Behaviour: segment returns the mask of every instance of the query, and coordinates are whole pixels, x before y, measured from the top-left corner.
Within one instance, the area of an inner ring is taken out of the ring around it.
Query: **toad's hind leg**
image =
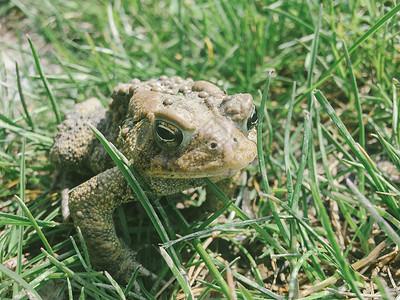
[[[103,172],[85,182],[72,191],[70,195],[69,206],[75,226],[79,226],[81,230],[89,251],[90,259],[97,269],[106,270],[115,278],[120,281],[126,283],[137,266],[133,258],[133,252],[127,247],[122,244],[116,233],[112,216],[115,208],[123,203],[133,201],[135,198],[133,193],[127,182],[117,167],[114,167]]]

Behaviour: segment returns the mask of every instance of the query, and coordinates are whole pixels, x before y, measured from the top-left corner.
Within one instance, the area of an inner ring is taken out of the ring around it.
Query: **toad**
[[[137,199],[121,172],[115,165],[88,125],[90,123],[103,133],[107,140],[113,143],[139,173],[155,195],[159,196],[173,194],[189,188],[204,185],[203,178],[208,177],[215,182],[230,177],[250,163],[256,157],[256,130],[257,114],[251,94],[240,94],[228,95],[215,85],[205,81],[196,81],[174,77],[163,76],[147,81],[133,80],[129,83],[119,84],[113,91],[112,100],[106,109],[96,97],[77,104],[66,114],[65,119],[58,127],[50,153],[50,159],[56,169],[69,174],[77,174],[87,180],[75,188],[67,197],[69,210],[75,226],[79,226],[85,239],[91,260],[97,269],[106,270],[119,281],[127,282],[136,266],[132,251],[117,236],[112,216],[114,209],[120,205]]]

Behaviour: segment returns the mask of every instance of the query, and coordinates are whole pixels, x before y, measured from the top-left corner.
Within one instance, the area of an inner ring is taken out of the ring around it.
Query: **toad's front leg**
[[[128,247],[123,245],[117,236],[112,216],[114,209],[123,203],[133,201],[135,198],[134,194],[119,169],[116,166],[103,172],[83,183],[73,190],[69,198],[69,208],[75,225],[80,227],[88,249],[91,261],[97,269],[106,270],[115,278],[121,282],[127,282],[137,265],[134,261],[133,257],[133,253]]]

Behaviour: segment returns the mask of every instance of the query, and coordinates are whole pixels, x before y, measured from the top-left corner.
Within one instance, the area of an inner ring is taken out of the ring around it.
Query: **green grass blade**
[[[127,63],[129,63],[128,68],[132,67],[130,64],[129,60],[120,37],[115,22],[113,14],[113,11],[111,3],[108,3],[107,6],[107,15],[109,24],[114,41],[117,46],[119,51],[120,51]]]
[[[254,298],[251,294],[242,284],[238,283],[239,289],[243,296],[243,299],[246,300],[254,300]]]
[[[264,154],[263,141],[262,143],[263,137],[262,139],[263,130],[262,130],[265,108],[265,106],[267,98],[268,91],[271,79],[271,71],[268,75],[263,92],[260,106],[259,111],[257,129],[257,146],[259,166],[262,177],[263,186],[266,193],[270,192],[269,191],[269,187],[267,174]],[[271,136],[272,132],[270,132]]]
[[[83,266],[85,266],[86,265],[88,269],[90,269],[92,268],[89,256],[89,253],[87,248],[86,243],[84,239],[80,228],[78,226],[76,229],[78,236],[79,240],[83,250],[85,264],[84,262]]]
[[[387,142],[379,131],[379,130],[376,129],[377,134],[371,134],[378,139],[391,160],[399,172],[400,172],[400,154],[397,149],[394,148],[391,144]]]
[[[300,160],[298,169],[296,175],[296,181],[291,199],[289,199],[289,205],[295,210],[299,209],[298,208],[301,187],[303,183],[304,170],[306,165],[309,152],[309,143],[311,135],[312,123],[311,111],[308,111],[304,117],[303,130],[304,130],[302,142],[302,147]]]
[[[293,83],[292,94],[289,104],[288,111],[286,118],[285,130],[284,135],[284,147],[285,151],[284,153],[285,169],[287,180],[287,197],[288,199],[292,199],[293,195],[293,187],[291,171],[290,167],[291,161],[290,156],[291,158],[290,136],[290,132],[292,115],[293,111],[296,86],[296,82]]]
[[[30,46],[37,70],[43,83],[50,100],[51,105],[56,118],[56,122],[59,124],[61,123],[61,119],[57,104],[55,100],[49,84],[47,78],[45,77],[41,67],[38,55],[32,41],[31,40],[29,36],[27,36],[28,41],[30,45]]]
[[[365,146],[365,133],[364,122],[362,114],[362,108],[359,96],[357,84],[353,69],[352,63],[345,41],[342,41],[344,46],[344,53],[346,61],[348,68],[349,77],[352,90],[355,102],[355,107],[357,111],[358,122],[359,138],[359,143],[363,149]],[[362,169],[358,169],[359,184],[359,188],[362,193],[364,192],[365,180],[365,175]]]
[[[126,298],[124,293],[119,285],[112,277],[107,271],[104,271],[104,273],[107,278],[111,284],[117,292],[119,299],[124,300],[126,300]]]
[[[49,148],[52,144],[54,140],[50,137],[43,134],[33,132],[29,130],[27,130],[19,126],[9,119],[0,113],[0,128],[3,128],[11,131],[14,132],[19,135],[28,139],[29,140],[43,144]]]
[[[15,197],[17,200],[24,213],[30,221],[32,226],[38,235],[43,244],[49,253],[54,256],[55,255],[53,250],[39,226],[36,220],[31,213],[26,205],[22,200],[22,199],[15,195]]]
[[[27,121],[28,126],[30,126],[33,131],[34,129],[34,125],[32,121],[31,117],[28,110],[24,95],[22,87],[21,82],[20,74],[18,64],[19,63],[15,62],[16,73],[17,77],[17,83],[18,91],[23,109],[25,113],[26,123]]]
[[[126,295],[127,296],[135,282],[139,273],[140,267],[139,265],[134,271],[127,285],[124,290],[124,295]]]
[[[375,209],[371,203],[361,193],[352,182],[348,179],[347,178],[346,183],[357,197],[363,206],[367,209],[371,216],[388,236],[399,248],[400,246],[400,237],[393,229],[383,218]]]
[[[138,197],[140,201],[144,207],[161,238],[165,242],[170,241],[167,233],[151,204],[141,185],[146,185],[142,179],[140,185],[136,178],[140,178],[136,171],[134,175],[129,162],[112,144],[108,142],[102,134],[93,126],[89,124],[94,133],[99,139],[102,144],[105,148],[113,160],[119,168]]]
[[[159,247],[160,252],[162,257],[163,257],[167,264],[170,269],[179,283],[183,291],[188,299],[194,299],[194,296],[191,290],[189,281],[188,276],[185,270],[181,271],[177,267],[173,262],[171,258],[163,247]]]
[[[323,6],[321,3],[318,16],[318,20],[314,33],[314,37],[312,41],[311,47],[311,51],[309,54],[309,62],[307,76],[307,87],[310,88],[312,87],[314,70],[318,54],[319,39],[320,33],[321,22],[323,13]],[[309,111],[311,111],[312,99],[312,95],[308,93],[307,107]]]
[[[263,284],[262,276],[258,268],[257,264],[255,260],[248,249],[247,249],[240,243],[234,239],[228,236],[228,240],[238,248],[250,262],[251,270],[258,284],[262,286]]]
[[[21,276],[10,270],[2,264],[0,264],[0,273],[2,273],[13,280],[13,281],[17,282],[20,286],[24,288],[28,291],[38,299],[41,300],[42,298],[30,284],[24,280]]]
[[[298,275],[301,268],[305,263],[309,257],[315,254],[315,250],[310,250],[303,254],[302,256],[297,262],[295,266],[292,270],[290,275],[289,288],[289,296],[288,294],[289,299],[297,299],[298,297],[298,286],[297,288],[298,280]]]
[[[26,145],[26,141],[24,138],[22,145],[22,153],[20,161],[20,197],[23,202],[25,202],[25,178],[26,180],[25,171],[26,170],[25,163],[25,155]],[[22,251],[24,234],[23,233],[24,229],[23,226],[19,225],[16,229],[18,233],[18,247],[16,272],[19,276],[20,275],[22,271]],[[19,286],[15,286],[13,292],[15,298],[19,291]],[[19,210],[18,214],[20,215],[21,214],[21,210]]]
[[[108,89],[108,91],[111,95],[113,88],[110,82],[109,76],[106,71],[105,66],[102,62],[98,51],[93,40],[88,32],[85,32],[85,37],[90,47],[94,62],[96,63],[97,70],[99,71],[102,76],[102,80],[105,82]]]
[[[88,271],[90,270],[79,249],[77,243],[76,245],[75,239],[71,236],[70,235],[70,240],[73,247],[79,260],[81,264],[87,272]]]
[[[397,92],[400,87],[400,83],[397,79],[393,79],[392,82],[392,86],[393,102],[392,107],[393,105],[392,127],[393,131],[392,139],[396,144],[398,150],[400,147],[400,124],[399,120],[400,110],[399,99],[398,94]]]
[[[356,79],[354,74],[352,62],[346,45],[345,41],[342,41],[344,46],[344,53],[346,61],[348,68],[349,79],[350,81],[351,87],[355,102],[355,107],[357,111],[358,122],[359,136],[359,143],[364,149],[365,145],[365,133],[364,122],[362,114],[362,108],[359,95]]]
[[[346,281],[351,287],[356,294],[359,299],[363,299],[362,298],[360,291],[356,284],[355,275],[354,271],[351,269],[350,265],[343,256],[330,222],[329,217],[322,202],[320,192],[315,182],[310,182],[310,186],[313,197],[314,202],[318,208],[320,218],[322,225],[327,232],[327,236],[331,246],[332,244],[333,254],[335,259],[343,277]]]
[[[381,276],[377,275],[374,279],[375,284],[378,286],[378,290],[380,291],[381,299],[384,300],[394,300],[396,299],[394,294],[390,289],[386,283],[382,278]]]
[[[318,137],[319,146],[321,154],[322,162],[324,168],[325,174],[329,183],[329,184],[333,191],[337,191],[337,188],[335,183],[334,185],[334,180],[329,168],[329,162],[323,137],[323,135],[320,117],[320,113],[317,113],[316,116],[317,138]]]
[[[21,226],[30,226],[31,224],[30,220],[26,217],[14,215],[7,213],[0,213],[0,226],[8,225]],[[59,224],[58,223],[51,221],[47,221],[37,220],[37,224],[41,227],[54,227]]]

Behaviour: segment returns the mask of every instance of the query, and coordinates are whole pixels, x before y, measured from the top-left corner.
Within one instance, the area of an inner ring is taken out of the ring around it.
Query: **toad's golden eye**
[[[157,140],[160,146],[168,150],[171,150],[176,149],[182,144],[183,140],[183,134],[181,129],[174,125],[165,121],[157,120],[159,121],[155,121],[154,126],[154,133]]]
[[[253,128],[257,125],[258,119],[258,114],[257,110],[254,105],[252,111],[252,112],[250,117],[248,118],[247,123],[247,130],[249,130]]]

